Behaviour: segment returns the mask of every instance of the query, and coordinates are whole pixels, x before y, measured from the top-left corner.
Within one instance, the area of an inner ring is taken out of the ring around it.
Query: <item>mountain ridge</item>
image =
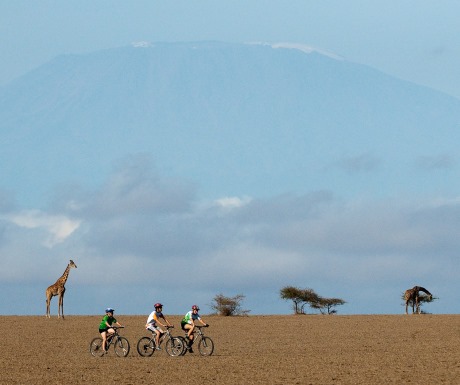
[[[332,58],[315,51],[307,53],[298,49],[281,49],[266,45],[212,42],[155,43],[150,47],[120,47],[80,55],[70,54],[59,56],[0,89],[0,128],[4,134],[1,161],[5,166],[0,173],[8,188],[18,189],[37,184],[40,176],[48,182],[46,189],[64,183],[102,180],[114,161],[130,153],[151,153],[161,173],[195,181],[208,196],[280,193],[284,191],[306,191],[320,189],[343,191],[342,184],[350,175],[333,166],[345,160],[368,156],[376,171],[380,167],[380,177],[370,178],[374,191],[384,176],[395,172],[395,183],[403,183],[411,174],[417,156],[448,156],[455,170],[457,161],[454,143],[459,137],[460,101],[446,94],[395,78],[366,66]],[[10,162],[19,153],[24,153],[21,167]],[[401,165],[407,167],[402,174]]]

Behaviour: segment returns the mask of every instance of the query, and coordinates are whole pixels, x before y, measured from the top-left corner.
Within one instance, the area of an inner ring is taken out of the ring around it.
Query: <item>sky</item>
[[[125,313],[148,314],[153,302],[165,302],[165,312],[184,313],[196,301],[208,312],[213,294],[246,295],[243,305],[256,314],[290,313],[290,304],[279,299],[279,289],[284,286],[312,287],[323,296],[344,298],[348,303],[337,310],[342,314],[369,313],[402,313],[400,295],[403,290],[417,284],[432,288],[440,299],[426,309],[435,313],[455,313],[460,311],[459,304],[449,301],[449,283],[456,279],[458,240],[458,190],[429,201],[422,197],[389,197],[372,201],[340,201],[326,193],[306,192],[269,197],[218,197],[212,202],[202,202],[192,182],[170,179],[143,156],[117,160],[110,175],[97,187],[80,186],[76,191],[56,191],[54,200],[47,210],[4,209],[13,206],[11,194],[0,187],[0,283],[5,294],[0,305],[0,314],[44,314],[44,289],[62,274],[69,259],[74,258],[78,268],[70,274],[65,305],[68,313],[94,314],[109,305]],[[0,86],[5,84],[61,54],[90,52],[145,41],[163,41],[288,42],[308,45],[460,98],[460,3],[456,1],[341,1],[277,1],[271,0],[233,1],[48,1],[0,1]],[[117,285],[123,292],[116,295]]]

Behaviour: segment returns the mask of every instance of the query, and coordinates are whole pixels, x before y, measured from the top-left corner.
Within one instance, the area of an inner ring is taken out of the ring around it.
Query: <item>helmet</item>
[[[160,303],[156,303],[154,306],[154,308],[157,308],[162,307],[164,306]]]
[[[107,313],[111,312],[112,314],[114,311],[114,309],[109,307],[110,308],[108,308],[104,311]]]
[[[199,305],[193,305],[192,308],[192,310],[200,310],[198,306]]]

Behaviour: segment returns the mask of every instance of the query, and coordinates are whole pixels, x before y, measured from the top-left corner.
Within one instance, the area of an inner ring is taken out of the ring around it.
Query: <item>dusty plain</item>
[[[97,327],[102,316],[69,316],[63,321],[54,316],[50,319],[40,316],[0,316],[3,334],[0,357],[0,384],[134,384],[182,384],[186,383],[209,384],[444,384],[460,384],[460,315],[361,315],[341,316],[303,315],[230,317],[202,316],[211,324],[205,333],[215,341],[215,351],[211,357],[202,357],[198,353],[188,354],[182,357],[169,357],[164,350],[148,358],[140,357],[136,350],[137,339],[146,334],[143,328],[146,316],[115,316],[125,327],[121,334],[131,342],[131,350],[127,358],[118,358],[112,349],[106,356],[98,358],[89,355],[89,342],[97,334]],[[179,334],[179,316],[169,316],[176,326],[173,334]]]

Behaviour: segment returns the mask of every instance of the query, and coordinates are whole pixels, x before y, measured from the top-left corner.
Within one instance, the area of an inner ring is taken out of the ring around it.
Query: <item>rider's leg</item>
[[[187,324],[186,326],[185,324],[185,330],[186,328],[188,338],[191,340],[193,340],[194,334],[193,335],[194,329],[194,325]]]
[[[107,331],[104,331],[100,333],[102,337],[102,347],[105,352],[107,349],[106,345],[107,337]]]
[[[158,348],[160,343],[159,341],[160,337],[160,331],[156,328],[155,327],[154,331],[156,335],[155,336],[156,347]]]
[[[188,351],[192,351],[191,349],[193,344],[194,334],[193,335],[194,327],[195,326],[188,324],[184,326],[184,330],[188,333],[187,334],[186,338],[188,339],[187,344],[187,348],[190,350]]]

